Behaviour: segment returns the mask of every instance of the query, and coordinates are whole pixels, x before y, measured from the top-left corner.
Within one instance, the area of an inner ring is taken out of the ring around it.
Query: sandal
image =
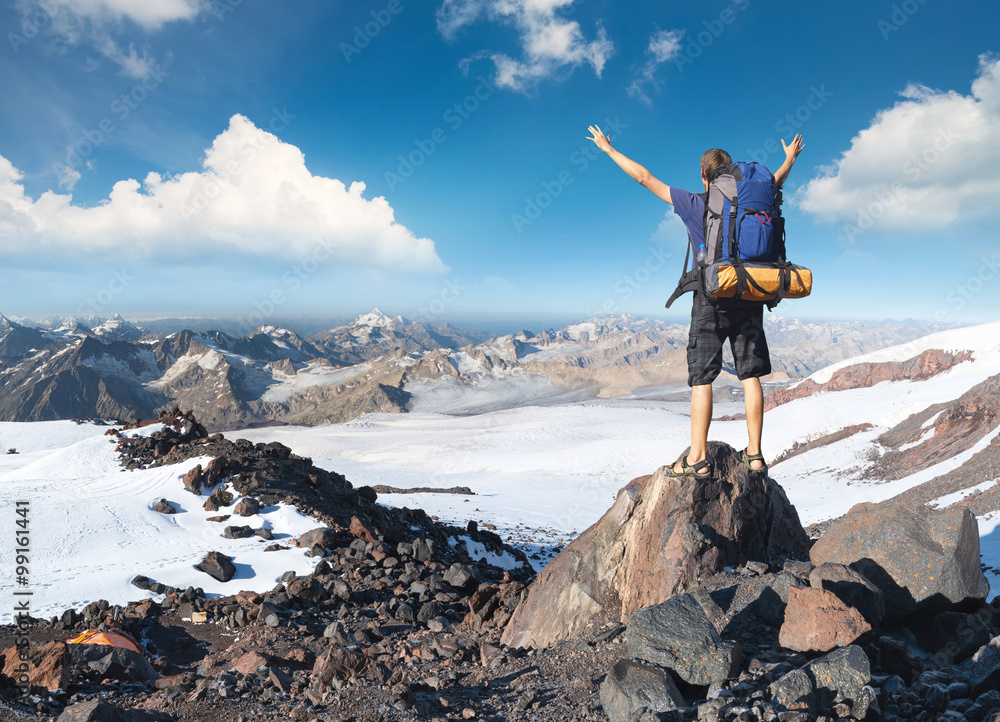
[[[768,469],[766,462],[762,454],[748,454],[746,448],[739,453],[739,461],[752,472],[766,473]],[[759,468],[752,467],[752,462],[758,461],[763,465]]]
[[[706,458],[693,465],[689,465],[685,453],[669,466],[666,473],[668,477],[675,478],[688,476],[698,479],[708,479],[712,477],[711,465],[710,461]],[[680,473],[675,471],[675,467],[679,462],[682,468]]]

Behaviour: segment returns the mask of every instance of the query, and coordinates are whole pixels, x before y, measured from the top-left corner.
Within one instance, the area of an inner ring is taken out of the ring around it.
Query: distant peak
[[[402,316],[390,317],[383,313],[378,308],[374,308],[371,312],[360,315],[353,321],[351,325],[356,326],[363,326],[372,328],[383,327],[394,325],[402,325],[403,321]]]

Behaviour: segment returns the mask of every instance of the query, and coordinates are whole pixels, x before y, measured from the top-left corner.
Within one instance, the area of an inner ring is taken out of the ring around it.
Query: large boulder
[[[26,683],[32,687],[40,687],[50,690],[68,690],[70,664],[66,643],[59,641],[55,641],[45,645],[30,645],[26,659],[22,659],[17,646],[10,646],[2,652],[2,674],[19,684]]]
[[[544,647],[579,634],[599,616],[617,616],[624,623],[635,611],[664,601],[696,584],[700,577],[754,560],[767,562],[776,557],[808,558],[809,540],[782,488],[770,478],[751,472],[738,462],[738,453],[725,443],[709,442],[709,454],[715,463],[715,475],[711,480],[669,476],[665,466],[652,475],[637,478],[620,490],[614,504],[601,518],[556,556],[533,582],[526,600],[520,604],[504,632],[502,642],[515,647]]]
[[[857,719],[864,719],[875,700],[874,690],[868,685],[870,680],[870,663],[863,650],[854,644],[834,651],[784,675],[772,684],[770,688],[775,703],[789,709],[801,709],[806,706],[810,712],[829,712],[837,703],[845,703],[851,707],[851,716]]]
[[[110,678],[141,683],[154,682],[159,676],[143,655],[130,649],[100,644],[69,644],[69,651],[74,667],[79,671],[89,671],[103,678]]]
[[[639,610],[632,615],[627,625],[626,642],[631,656],[670,669],[689,684],[706,686],[715,683],[721,683],[738,674],[741,658],[739,644],[722,639],[697,599],[692,594],[680,594],[660,604]]]
[[[686,706],[686,702],[669,674],[663,669],[622,658],[609,672],[600,686],[600,697],[605,714],[613,722],[625,722],[636,712],[644,707],[654,713]]]
[[[935,609],[971,599],[981,600],[986,598],[990,587],[981,570],[978,524],[972,512],[963,507],[938,510],[922,504],[910,505],[884,502],[879,504],[865,503],[856,505],[842,518],[832,523],[811,549],[810,556],[813,564],[837,563],[851,566],[880,588],[884,594],[887,618],[899,618],[920,608]]]

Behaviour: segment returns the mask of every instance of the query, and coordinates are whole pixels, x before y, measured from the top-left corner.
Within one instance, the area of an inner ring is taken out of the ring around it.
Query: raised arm
[[[786,156],[785,161],[774,176],[776,185],[780,188],[788,176],[799,154],[804,146],[804,140],[802,134],[797,134],[793,139],[791,144],[786,145],[782,138],[782,143]]]
[[[601,150],[607,154],[631,177],[667,203],[672,204],[670,192],[670,187],[653,176],[646,168],[625,156],[611,147],[609,140],[597,126],[589,126],[589,130],[593,136],[587,138],[593,141]]]

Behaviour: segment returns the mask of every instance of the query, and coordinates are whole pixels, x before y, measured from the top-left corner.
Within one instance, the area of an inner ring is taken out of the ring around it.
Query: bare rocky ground
[[[196,420],[175,410],[161,418],[169,427],[145,439],[118,439],[123,465],[133,468],[207,455],[216,460],[184,477],[191,494],[225,479],[243,496],[294,504],[325,524],[295,540],[317,560],[315,570],[304,578],[287,573],[271,591],[208,599],[200,589],[173,589],[141,576],[132,583],[162,595],[115,609],[100,600],[50,620],[23,620],[31,645],[32,689],[18,688],[14,627],[0,628],[0,719],[72,722],[248,722],[260,720],[551,720],[805,722],[812,720],[1000,720],[1000,611],[984,603],[970,512],[921,510],[926,520],[910,524],[907,509],[860,507],[811,547],[780,487],[739,467],[729,447],[713,446],[720,476],[709,483],[652,475],[627,484],[603,519],[585,532],[536,580],[526,558],[489,529],[447,527],[418,510],[382,508],[373,489],[353,489],[343,477],[318,469],[280,444],[235,443],[206,433]],[[140,640],[146,654],[57,643],[92,627],[122,629]],[[519,568],[506,570],[472,559],[463,546],[448,543],[459,534],[521,560]],[[958,571],[941,574],[930,588],[899,586],[930,565]],[[524,628],[549,639],[536,650],[503,643]],[[868,544],[864,567],[838,556],[856,542]],[[933,546],[926,530],[936,526],[950,531]],[[227,507],[234,501],[214,492],[205,503]],[[226,563],[217,557],[207,568],[224,576]],[[626,573],[598,594],[610,571]],[[905,553],[879,556],[889,544],[900,544]],[[666,566],[649,575],[652,561]],[[560,593],[577,584],[580,594]]]

